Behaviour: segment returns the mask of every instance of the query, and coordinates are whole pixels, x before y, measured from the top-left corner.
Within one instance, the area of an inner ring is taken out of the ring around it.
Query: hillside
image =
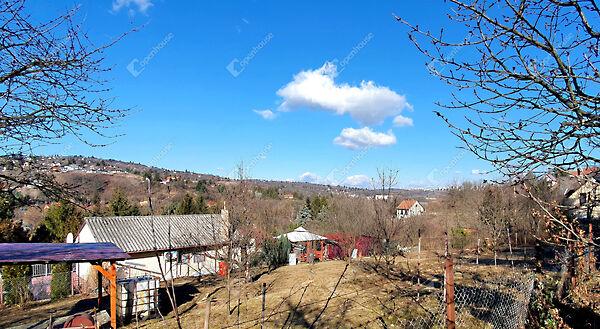
[[[209,205],[218,206],[221,191],[228,185],[237,184],[237,180],[214,175],[152,167],[137,163],[91,157],[73,156],[49,156],[30,158],[25,161],[34,161],[43,168],[54,175],[59,182],[72,185],[79,194],[88,200],[89,205],[106,205],[117,188],[123,189],[131,201],[137,203],[144,214],[149,212],[147,186],[147,177],[152,181],[152,198],[155,211],[160,212],[162,208],[178,200],[186,193],[193,193],[199,188]],[[256,180],[249,180],[255,188],[277,190],[279,199],[295,200],[300,206],[306,197],[317,195],[338,195],[354,197],[368,197],[378,193],[372,190],[340,186],[334,186],[301,182]],[[22,192],[35,197],[38,201],[35,207],[22,208],[17,211],[16,218],[22,219],[25,225],[31,227],[36,225],[41,219],[44,209],[50,203],[33,190],[23,189]],[[400,198],[415,198],[425,203],[440,196],[443,192],[435,190],[409,190],[397,189],[392,192]]]

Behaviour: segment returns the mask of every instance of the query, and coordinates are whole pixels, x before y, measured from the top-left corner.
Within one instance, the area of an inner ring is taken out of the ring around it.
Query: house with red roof
[[[425,210],[423,206],[416,200],[412,199],[405,199],[400,202],[396,209],[396,218],[401,219],[416,216],[422,214]]]

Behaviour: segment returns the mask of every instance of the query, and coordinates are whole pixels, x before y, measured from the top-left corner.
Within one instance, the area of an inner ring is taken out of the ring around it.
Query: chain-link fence
[[[524,327],[527,316],[529,302],[534,286],[534,275],[524,273],[510,277],[485,278],[478,275],[463,274],[461,279],[455,282],[454,293],[455,324],[459,328],[486,328],[515,329]],[[449,305],[445,289],[429,296],[418,305],[424,310],[412,318],[401,321],[401,328],[445,328],[448,320],[447,311]]]
[[[69,271],[65,272],[58,272],[46,271],[43,273],[38,272],[21,276],[5,272],[0,279],[0,305],[21,305],[31,301],[46,300],[50,299],[57,300],[70,295],[76,292],[74,282],[73,273]]]

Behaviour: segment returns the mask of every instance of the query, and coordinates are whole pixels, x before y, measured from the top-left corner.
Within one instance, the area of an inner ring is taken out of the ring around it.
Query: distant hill
[[[232,184],[238,184],[237,180],[214,175],[152,167],[137,163],[91,157],[73,156],[40,156],[29,160],[38,162],[44,168],[55,176],[59,182],[66,183],[76,186],[76,191],[92,203],[106,205],[117,188],[124,190],[129,198],[140,206],[142,212],[149,212],[148,206],[147,177],[152,181],[152,198],[155,212],[160,212],[162,208],[178,200],[186,193],[195,193],[200,181],[200,189],[208,202],[214,204],[219,201],[222,188]],[[353,197],[367,197],[375,195],[377,191],[367,189],[298,182],[258,180],[249,180],[256,189],[268,189],[276,191],[280,199],[297,199],[299,204],[307,197],[315,195],[339,195]],[[22,219],[27,226],[34,226],[41,220],[44,208],[50,203],[41,197],[37,207],[28,207],[19,210],[16,215],[18,219]],[[414,198],[425,203],[429,200],[436,198],[444,192],[433,190],[413,190],[395,189],[391,192],[401,198]],[[24,193],[38,196],[35,191],[28,191],[25,188]]]

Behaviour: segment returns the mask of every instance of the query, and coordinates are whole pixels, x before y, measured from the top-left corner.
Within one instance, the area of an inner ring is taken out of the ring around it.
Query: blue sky
[[[444,21],[447,5],[440,1],[382,1],[378,2],[320,1],[285,2],[281,1],[201,1],[118,0],[110,1],[58,2],[33,1],[27,5],[34,18],[44,19],[80,4],[78,16],[91,39],[101,44],[134,27],[139,28],[106,52],[106,63],[114,69],[108,74],[116,106],[134,109],[112,132],[121,135],[104,148],[93,148],[70,139],[61,144],[44,147],[43,154],[86,155],[144,163],[167,168],[230,176],[236,164],[243,160],[252,178],[283,180],[301,180],[364,186],[379,168],[400,169],[400,187],[433,187],[458,181],[481,179],[477,172],[487,169],[487,165],[456,147],[461,144],[434,113],[436,101],[447,99],[451,90],[426,72],[425,60],[408,40],[405,28],[393,19],[392,12],[414,23],[438,29]]]

